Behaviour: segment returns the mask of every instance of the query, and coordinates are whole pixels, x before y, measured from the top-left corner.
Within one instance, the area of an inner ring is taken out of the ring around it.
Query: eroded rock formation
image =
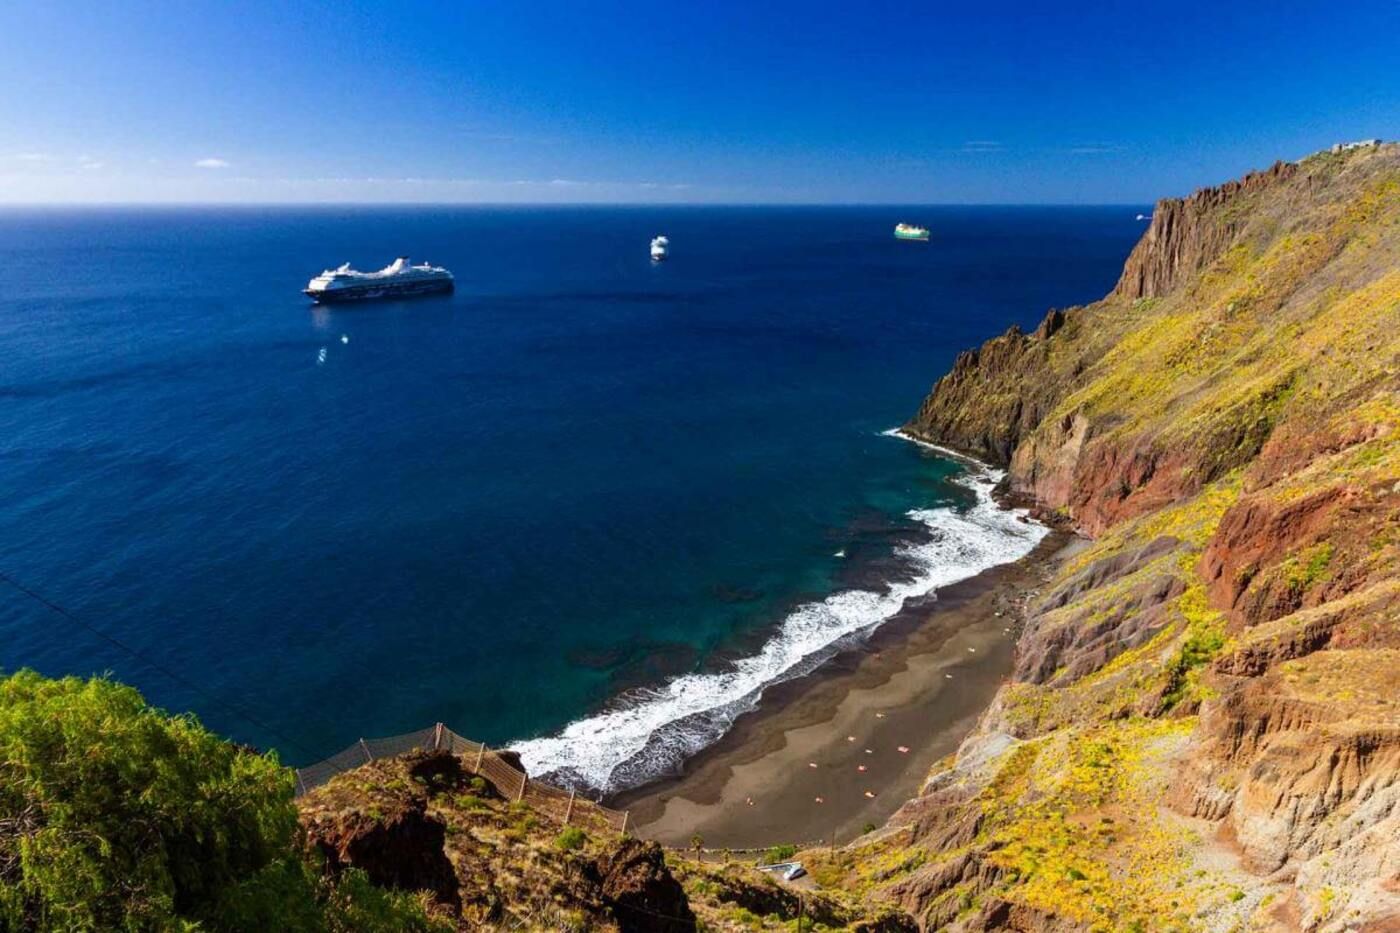
[[[629,933],[679,933],[696,928],[687,896],[657,845],[607,832],[574,830],[574,837],[562,835],[557,824],[521,804],[509,804],[488,782],[465,771],[459,758],[447,752],[425,752],[377,761],[338,777],[299,800],[307,845],[323,853],[328,872],[361,869],[376,886],[430,894],[440,911],[463,930],[516,929],[583,929]]]
[[[660,846],[654,842],[643,842],[633,839],[624,839],[598,862],[601,896],[611,909],[622,933],[687,933],[695,928],[695,920],[685,892],[668,867]]]
[[[1386,145],[1354,152],[1326,153],[1160,204],[1113,293],[1097,304],[1053,313],[1033,335],[1012,330],[961,356],[905,428],[914,436],[1004,464],[1012,490],[1093,538],[1026,607],[1014,676],[955,758],[937,771],[880,836],[834,859],[830,870],[916,915],[925,929],[1294,929],[1334,931],[1400,929],[1400,146]]]
[[[1116,295],[1130,299],[1151,298],[1166,294],[1178,285],[1203,271],[1230,246],[1250,219],[1248,199],[1296,175],[1298,164],[1279,161],[1267,170],[1247,174],[1243,179],[1231,181],[1219,186],[1200,189],[1188,197],[1163,199],[1157,203],[1146,234],[1129,256],[1115,291]]]

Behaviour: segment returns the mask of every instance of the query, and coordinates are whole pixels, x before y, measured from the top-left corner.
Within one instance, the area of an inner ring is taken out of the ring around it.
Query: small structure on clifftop
[[[1333,153],[1340,153],[1364,148],[1377,147],[1382,143],[1382,139],[1377,138],[1344,143],[1334,143],[1330,150]]]

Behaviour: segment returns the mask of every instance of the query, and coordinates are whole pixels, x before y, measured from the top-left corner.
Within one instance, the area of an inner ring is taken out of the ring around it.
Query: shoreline
[[[769,688],[756,709],[739,717],[723,738],[685,761],[680,774],[611,796],[609,804],[629,811],[637,835],[670,845],[689,846],[692,835],[700,835],[710,848],[752,848],[785,844],[848,843],[871,824],[880,826],[919,789],[932,766],[955,750],[976,723],[1011,670],[1020,627],[1020,604],[1080,540],[1053,529],[1028,555],[940,589],[935,599],[906,609],[881,626],[862,645],[842,651],[813,672]]]
[[[1038,546],[1053,529],[1030,518],[1029,510],[1006,500],[1002,470],[937,449],[940,458],[964,462],[969,468],[949,479],[971,490],[975,501],[964,509],[946,503],[905,512],[912,523],[909,539],[885,559],[869,563],[881,573],[873,585],[867,577],[854,576],[824,596],[796,604],[764,639],[716,670],[685,673],[631,696],[631,702],[616,700],[550,734],[512,743],[531,773],[601,789],[606,800],[631,800],[637,788],[653,787],[686,772],[688,762],[731,734],[737,721],[789,694],[792,683],[805,683],[811,672],[832,668],[834,658],[853,651],[859,658],[875,632],[884,632],[884,643],[955,588],[996,568],[1015,564]],[[884,436],[903,441],[912,440],[898,431],[883,431]]]

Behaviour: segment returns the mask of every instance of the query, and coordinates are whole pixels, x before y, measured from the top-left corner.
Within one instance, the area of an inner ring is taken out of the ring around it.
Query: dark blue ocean
[[[444,723],[491,744],[529,738],[527,762],[599,787],[637,782],[709,740],[771,680],[810,667],[837,637],[860,637],[907,597],[1024,552],[1034,541],[988,510],[984,482],[953,461],[882,432],[906,420],[957,352],[1016,323],[1032,328],[1046,311],[1105,294],[1142,229],[1133,208],[450,208],[6,209],[0,225],[0,570],[202,688],[194,691],[9,588],[0,588],[0,668],[32,667],[51,675],[111,672],[166,708],[195,711],[215,729],[301,764],[355,741]],[[454,270],[455,296],[319,310],[299,293],[310,276],[346,261],[370,270],[404,253]],[[932,226],[931,244],[895,242],[890,228],[904,218]],[[672,259],[652,265],[646,244],[658,232],[671,236]]]

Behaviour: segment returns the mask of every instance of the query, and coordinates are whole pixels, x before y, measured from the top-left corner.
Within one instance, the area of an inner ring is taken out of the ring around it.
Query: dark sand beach
[[[643,788],[617,802],[629,809],[637,835],[673,845],[687,845],[697,833],[709,848],[746,848],[788,843],[848,842],[870,824],[881,824],[918,790],[933,764],[954,751],[976,722],[1011,669],[1021,601],[1077,541],[1062,533],[1051,533],[1029,556],[941,590],[936,601],[905,612],[878,630],[865,645],[834,658],[813,674],[769,689],[758,710],[741,718],[723,740],[689,761],[682,776]]]

